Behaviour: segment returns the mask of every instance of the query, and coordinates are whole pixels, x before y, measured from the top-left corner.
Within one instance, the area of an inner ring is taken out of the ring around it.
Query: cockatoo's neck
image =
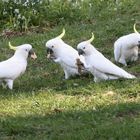
[[[88,46],[88,51],[86,53],[87,57],[88,56],[94,55],[92,54],[97,52],[97,51],[93,45],[92,44],[88,44],[87,48]]]
[[[69,51],[69,53],[74,50],[72,47],[67,44],[63,42],[61,42],[55,49],[54,53],[56,57],[60,57],[61,56],[66,55],[66,53],[68,53]],[[73,51],[73,53],[74,53],[74,52]]]
[[[19,60],[20,61],[28,62],[27,61],[28,55],[22,52],[17,50],[14,55],[13,58],[15,58]]]

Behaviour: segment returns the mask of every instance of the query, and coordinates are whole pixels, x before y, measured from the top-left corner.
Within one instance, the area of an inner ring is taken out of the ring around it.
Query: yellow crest
[[[64,27],[62,33],[58,36],[56,37],[59,38],[61,39],[65,34],[65,30]]]
[[[136,29],[136,22],[133,26],[134,31],[135,33],[139,33]]]
[[[17,49],[17,47],[11,45],[10,41],[9,44],[9,48],[16,51]]]
[[[94,34],[92,32],[92,36],[88,41],[90,44],[94,39]]]

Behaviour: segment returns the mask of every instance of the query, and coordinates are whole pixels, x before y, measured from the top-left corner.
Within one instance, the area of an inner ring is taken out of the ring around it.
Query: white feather
[[[6,82],[6,86],[7,86],[11,89],[13,89],[13,83],[15,79],[19,77],[19,76],[25,72],[27,65],[27,60],[29,51],[32,49],[32,46],[28,44],[24,44],[26,45],[22,45],[18,47],[17,48],[17,49],[15,53],[12,57],[7,60],[0,62],[0,84],[3,84],[1,83]]]
[[[127,65],[127,62],[130,61],[136,61],[138,58],[138,46],[140,42],[139,43],[140,39],[140,34],[138,33],[134,33],[120,37],[116,42],[115,40],[114,47],[114,53],[115,61],[121,63],[125,65]]]
[[[26,61],[19,60],[18,58],[14,57],[11,58],[5,61],[1,62],[0,63],[0,79],[11,79],[13,80],[17,78],[20,74],[24,73],[26,69],[27,63]]]
[[[60,64],[63,69],[63,70],[65,74],[65,79],[67,79],[71,76],[74,75],[79,74],[78,71],[78,69],[76,63],[76,59],[80,58],[79,59],[84,63],[84,59],[83,56],[81,59],[80,57],[77,50],[76,50],[69,45],[65,43],[62,39],[58,38],[53,38],[55,39],[52,39],[48,41],[47,40],[46,47],[53,50],[54,55],[56,59],[54,61]]]
[[[77,48],[83,50],[81,51],[85,51],[84,52],[83,56],[85,57],[85,62],[86,60],[87,67],[92,74],[93,74],[95,78],[95,82],[99,80],[99,81],[102,80],[107,80],[116,79],[120,77],[125,78],[134,78],[136,77],[130,74],[124,70],[120,68],[114,64],[109,60],[103,56],[100,52],[95,49],[92,45],[85,41],[86,42],[83,42],[79,44],[78,44]]]

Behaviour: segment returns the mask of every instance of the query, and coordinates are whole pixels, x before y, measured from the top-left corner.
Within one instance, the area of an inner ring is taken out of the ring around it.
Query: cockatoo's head
[[[139,48],[140,46],[140,34],[136,29],[136,22],[133,27],[135,33],[137,37],[138,42],[137,43]]]
[[[86,41],[84,41],[78,44],[77,47],[77,48],[79,55],[84,55],[82,56],[90,55],[92,53],[93,45],[92,47],[91,43],[94,39],[94,35],[92,32],[92,36],[91,39],[90,39]]]
[[[58,36],[57,37],[50,40],[46,42],[47,54],[47,58],[53,58],[57,55],[56,54],[60,48],[62,46],[63,46],[64,43],[62,39],[61,39],[65,34],[65,29],[63,29],[63,32]]]
[[[24,44],[16,47],[11,45],[10,41],[9,44],[10,49],[15,50],[15,54],[13,54],[17,57],[22,57],[26,59],[29,57],[33,58],[31,59],[36,59],[37,57],[34,51],[33,50],[31,45],[29,44]]]

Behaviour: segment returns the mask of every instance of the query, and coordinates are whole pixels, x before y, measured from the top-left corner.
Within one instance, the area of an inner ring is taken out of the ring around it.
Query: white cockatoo
[[[99,52],[91,43],[93,41],[94,37],[93,33],[91,39],[88,40],[83,42],[79,43],[77,47],[79,54],[79,55],[83,55],[85,58],[86,65],[84,65],[87,70],[88,70],[92,73],[94,77],[94,81],[97,82],[101,81],[102,80],[109,80],[121,78],[121,77],[124,78],[132,79],[136,77],[130,74],[124,70],[120,68],[111,62],[111,61],[104,57],[104,55]]]
[[[58,36],[46,42],[47,54],[48,52],[47,58],[52,58],[54,61],[55,62],[60,64],[63,69],[65,75],[65,79],[67,79],[71,76],[78,74],[80,74],[79,70],[78,69],[77,60],[80,60],[81,64],[81,67],[84,63],[84,59],[83,55],[82,57],[79,56],[78,51],[69,45],[65,43],[62,39],[62,38],[65,34],[65,29],[63,29],[63,32]]]
[[[140,46],[140,35],[138,31],[137,31],[135,27],[136,25],[135,23],[134,25],[134,33],[133,33],[126,35],[125,35],[121,37],[117,40],[115,41],[114,46],[114,53],[115,61],[121,63],[126,66],[127,66],[127,62],[129,62],[136,61],[138,58],[138,49]]]
[[[12,90],[13,88],[13,84],[14,80],[24,73],[26,69],[27,65],[27,60],[28,56],[31,56],[31,58],[36,59],[37,57],[33,50],[31,45],[30,44],[26,44],[15,47],[10,44],[10,41],[9,44],[10,49],[16,50],[15,51],[15,52],[13,56],[7,60],[0,62],[0,84],[6,87],[8,86],[8,88]],[[6,83],[6,85],[3,84]]]

